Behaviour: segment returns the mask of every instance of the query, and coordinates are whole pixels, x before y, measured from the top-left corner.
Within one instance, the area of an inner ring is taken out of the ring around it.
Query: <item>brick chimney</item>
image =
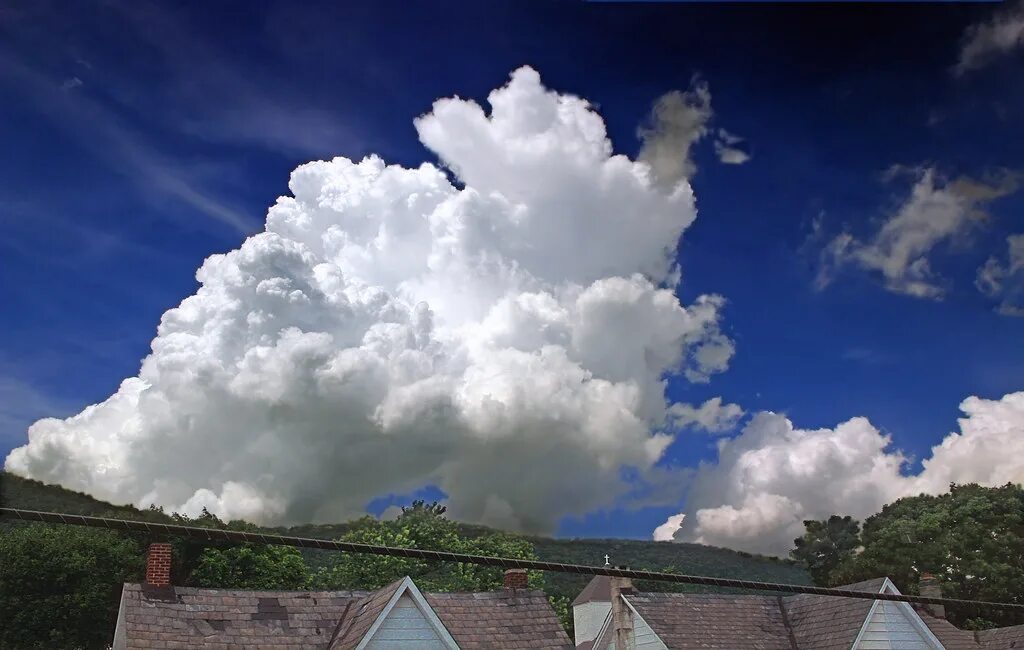
[[[526,569],[507,569],[504,574],[504,589],[524,589],[528,588],[528,577]]]
[[[919,580],[919,594],[925,597],[942,598],[940,586],[937,578],[932,573],[922,573]],[[943,605],[929,604],[924,606],[930,614],[938,618],[945,618],[945,611]]]
[[[610,586],[612,621],[614,636],[617,648],[630,648],[633,644],[633,624],[631,612],[620,596],[630,594],[634,592],[632,581],[628,578],[612,577]]]
[[[171,552],[172,546],[168,543],[151,543],[147,553],[145,582],[149,585],[162,587],[170,585],[171,563]]]

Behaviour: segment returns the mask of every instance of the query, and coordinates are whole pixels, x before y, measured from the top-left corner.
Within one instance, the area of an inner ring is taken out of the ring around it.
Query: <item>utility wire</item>
[[[1024,611],[1024,604],[994,602],[857,591],[853,590],[763,582],[705,576],[698,576],[603,566],[592,566],[487,556],[412,548],[394,547],[301,537],[197,527],[142,521],[117,519],[9,508],[0,508],[0,515],[8,515],[21,520],[84,526],[210,541],[224,541],[236,543],[254,543],[411,558],[433,561],[455,562],[510,569],[524,569],[587,575],[597,575],[674,583],[840,597],[939,605],[982,607]]]

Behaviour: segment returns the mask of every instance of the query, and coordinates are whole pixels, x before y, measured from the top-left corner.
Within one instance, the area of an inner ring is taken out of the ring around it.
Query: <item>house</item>
[[[634,591],[629,580],[599,576],[592,580],[573,603],[576,650],[743,650],[995,650],[1024,649],[1024,625],[977,632],[961,630],[945,620],[942,606],[915,607],[907,603],[811,595],[727,595],[684,593],[646,593]],[[880,578],[843,587],[851,590],[882,593],[900,593],[888,578]],[[938,596],[938,584],[930,576],[921,581],[922,594]]]
[[[543,592],[528,590],[526,571],[507,570],[503,590],[483,593],[422,593],[409,576],[375,591],[258,591],[177,587],[170,584],[170,544],[152,544],[148,553],[145,583],[124,585],[113,644],[114,650],[181,648],[308,650],[376,650],[400,648],[415,650],[442,650],[488,648],[571,649],[572,645]]]

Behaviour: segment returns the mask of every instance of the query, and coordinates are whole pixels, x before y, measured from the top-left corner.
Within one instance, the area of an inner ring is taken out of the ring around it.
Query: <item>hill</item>
[[[809,577],[803,568],[791,561],[695,544],[616,539],[563,539],[531,536],[527,538],[533,543],[539,558],[548,561],[588,565],[603,564],[604,554],[609,555],[613,564],[634,568],[785,583],[810,584]],[[142,511],[130,506],[117,506],[65,488],[0,472],[0,503],[8,507],[130,519],[140,519],[172,521],[168,515],[152,511]],[[348,524],[308,524],[290,527],[267,528],[266,532],[326,539],[336,538],[348,529]],[[546,578],[549,593],[574,598],[587,582],[588,577],[569,574],[549,573]],[[310,563],[316,567],[326,552],[312,550],[305,554]],[[476,525],[464,525],[465,535],[478,535],[490,530]],[[663,590],[669,587],[661,583],[636,585],[644,590]],[[702,587],[671,586],[679,590],[708,590]]]

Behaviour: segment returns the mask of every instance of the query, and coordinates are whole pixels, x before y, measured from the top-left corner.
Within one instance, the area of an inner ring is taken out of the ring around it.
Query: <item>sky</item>
[[[0,9],[0,225],[0,453],[8,470],[116,501],[271,522],[338,521],[424,497],[445,499],[454,517],[510,529],[563,536],[677,539],[783,555],[805,519],[837,513],[865,517],[902,495],[943,491],[950,482],[1024,482],[1024,233],[1024,4],[779,5],[546,2],[486,3],[171,3],[111,2],[13,2]]]

